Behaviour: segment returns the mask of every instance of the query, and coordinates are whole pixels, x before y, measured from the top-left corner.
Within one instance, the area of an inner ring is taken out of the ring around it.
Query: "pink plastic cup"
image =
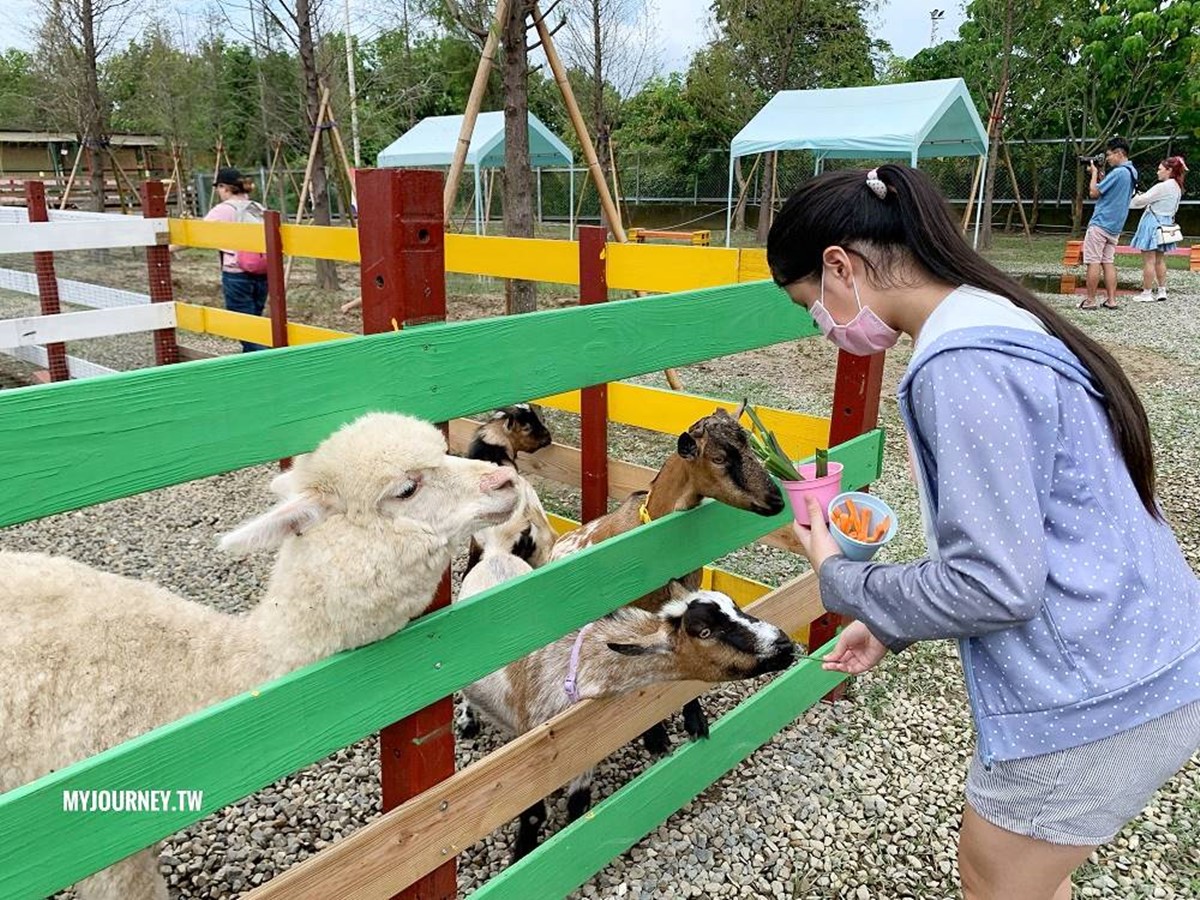
[[[803,526],[810,526],[810,519],[807,504],[807,497],[814,496],[825,520],[828,521],[828,505],[842,490],[841,486],[843,465],[832,460],[828,464],[828,475],[819,479],[815,478],[816,464],[810,463],[796,466],[798,472],[804,477],[803,481],[782,481],[783,486],[789,497],[795,522]]]

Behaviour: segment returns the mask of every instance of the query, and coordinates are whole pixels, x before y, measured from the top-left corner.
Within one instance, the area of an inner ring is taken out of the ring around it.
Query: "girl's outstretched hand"
[[[818,501],[811,496],[806,498],[809,515],[810,527],[805,527],[793,522],[793,530],[802,546],[814,572],[819,572],[821,564],[829,557],[840,554],[840,549],[834,539],[830,534]]]
[[[825,657],[822,663],[823,669],[843,672],[854,675],[862,674],[872,668],[881,661],[888,652],[887,647],[874,636],[862,621],[854,621],[841,631],[834,649]]]

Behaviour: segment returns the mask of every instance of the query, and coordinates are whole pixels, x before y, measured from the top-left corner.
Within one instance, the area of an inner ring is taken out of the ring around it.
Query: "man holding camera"
[[[1083,241],[1083,260],[1087,267],[1086,281],[1087,293],[1086,300],[1080,304],[1080,309],[1097,309],[1096,294],[1101,266],[1103,269],[1107,299],[1103,304],[1104,308],[1115,309],[1120,308],[1115,299],[1117,282],[1114,253],[1129,210],[1129,202],[1135,191],[1137,171],[1129,161],[1129,143],[1122,138],[1113,136],[1107,142],[1104,158],[1110,169],[1101,179],[1095,158],[1087,161],[1090,172],[1089,196],[1096,201]]]

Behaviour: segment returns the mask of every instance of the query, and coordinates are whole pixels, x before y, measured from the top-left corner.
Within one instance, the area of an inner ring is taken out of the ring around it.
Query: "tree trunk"
[[[296,7],[297,35],[307,111],[311,127],[317,127],[320,110],[321,87],[314,45],[310,0],[297,0]],[[322,140],[317,141],[312,165],[311,192],[313,207],[313,220],[316,225],[330,226],[332,221],[328,181]],[[334,262],[330,260],[316,260],[317,285],[320,290],[336,291],[339,287],[338,273]]]
[[[92,0],[82,0],[80,9],[82,26],[85,103],[83,122],[84,139],[87,143],[87,155],[90,178],[90,191],[93,211],[103,212],[105,208],[104,148],[108,141],[108,119],[99,87],[97,69],[97,52],[95,36],[96,14]]]
[[[773,219],[773,193],[775,154],[771,152],[763,154],[759,217],[756,233],[756,241],[760,244],[765,244]]]
[[[1072,237],[1079,237],[1083,229],[1083,201],[1089,181],[1085,176],[1085,171],[1081,166],[1075,165],[1075,188],[1071,211],[1072,229],[1071,233]]]
[[[738,188],[738,199],[733,214],[732,230],[736,232],[745,229],[745,213],[748,199],[747,177],[742,174],[742,157],[735,159],[734,169],[736,181]]]
[[[503,76],[505,111],[505,164],[503,180],[503,217],[506,235],[512,237],[534,237],[533,186],[528,135],[528,58],[526,40],[526,19],[531,6],[529,0],[512,0],[503,33]],[[510,314],[535,311],[537,303],[535,282],[509,279],[506,283],[506,312]]]
[[[592,80],[592,133],[595,139],[594,144],[601,170],[607,180],[609,174],[608,151],[609,136],[605,113],[604,94],[602,30],[601,13],[601,0],[591,0],[591,12],[593,39]],[[600,220],[603,227],[612,229],[602,203],[600,211]]]
[[[1006,0],[1004,28],[1001,52],[1001,71],[997,90],[998,96],[995,107],[996,117],[988,124],[989,138],[988,163],[984,189],[982,224],[978,249],[989,249],[992,245],[992,205],[998,158],[998,150],[1003,128],[1003,114],[1007,89],[1012,48],[1012,33],[1014,9],[1014,0]]]

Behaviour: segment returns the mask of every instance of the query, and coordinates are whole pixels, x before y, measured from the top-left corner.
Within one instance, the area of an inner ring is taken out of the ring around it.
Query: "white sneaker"
[[[1158,299],[1152,291],[1147,289],[1142,291],[1131,299],[1134,302],[1154,302]]]
[[[1160,287],[1157,292],[1156,300],[1161,301],[1167,301],[1167,292],[1165,287]]]

